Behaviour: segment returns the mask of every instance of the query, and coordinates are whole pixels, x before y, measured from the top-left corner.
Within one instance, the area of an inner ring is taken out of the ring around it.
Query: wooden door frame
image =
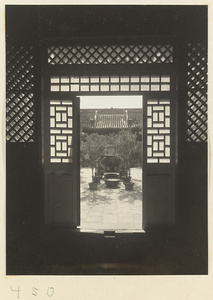
[[[177,63],[175,54],[174,56],[174,62],[170,64],[145,64],[141,65],[137,64],[133,65],[116,65],[52,65],[48,65],[47,58],[47,47],[51,45],[63,45],[63,43],[67,44],[68,41],[63,39],[47,39],[42,42],[43,72],[43,82],[42,112],[44,100],[47,96],[52,94],[56,95],[67,96],[68,94],[75,97],[101,95],[105,96],[122,95],[133,95],[142,97],[143,105],[143,112],[145,107],[145,103],[144,98],[151,93],[153,98],[153,94],[160,94],[161,98],[165,96],[172,95],[172,98],[175,103],[176,112],[175,113],[176,118],[175,121],[176,126],[175,131],[176,132],[175,139],[175,151],[174,155],[175,163],[175,173],[177,173],[178,152],[177,151],[178,147],[177,140],[178,133],[177,130],[178,126],[177,121],[177,111],[178,107],[177,100],[177,80],[178,76],[177,71]],[[118,76],[127,75],[132,76],[137,75],[169,75],[171,79],[170,84],[170,91],[168,92],[161,91],[157,92],[135,91],[121,92],[123,91],[115,92],[94,92],[90,91],[82,92],[51,92],[48,89],[50,85],[50,76],[73,76],[71,75],[78,76],[76,75],[83,76],[111,76],[115,75]],[[71,44],[85,44],[85,42],[80,39],[70,39]],[[173,38],[165,38],[161,39],[158,37],[158,41],[172,42],[175,46],[176,44]],[[91,45],[94,45],[94,39],[88,39]],[[79,197],[78,206],[80,213],[80,195],[75,197]],[[134,40],[134,43],[141,40],[141,36],[138,39]],[[152,39],[147,37],[147,41],[153,41],[153,36]],[[143,153],[144,153],[145,147],[143,143]],[[113,39],[108,38],[108,41],[112,41]],[[145,121],[143,114],[143,125]],[[42,127],[42,138],[43,136],[43,125]],[[80,135],[78,143],[80,146]],[[80,177],[78,180],[78,184],[80,184]],[[128,38],[127,41],[131,41],[133,40]],[[143,133],[143,142],[144,140],[144,131]],[[99,44],[102,40],[102,39],[99,40]],[[143,155],[143,162],[144,160],[144,154]],[[119,44],[117,40],[116,44]],[[42,157],[42,163],[44,158]],[[143,169],[144,167],[144,161],[143,163]],[[80,152],[76,149],[75,151]],[[76,164],[75,168],[77,168]],[[79,112],[80,114],[80,107]]]

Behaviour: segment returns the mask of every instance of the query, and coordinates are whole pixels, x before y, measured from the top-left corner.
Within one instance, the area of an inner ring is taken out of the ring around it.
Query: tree
[[[137,141],[137,137],[136,133],[133,133],[129,130],[124,131],[124,130],[119,132],[117,137],[116,144],[116,148],[117,154],[123,161],[126,169],[128,169],[130,176],[131,158],[133,154],[136,149]]]
[[[142,158],[142,148],[141,141],[137,141],[137,134],[132,132],[129,130],[124,130],[117,133],[113,133],[106,135],[101,135],[97,133],[88,134],[82,133],[81,140],[81,162],[83,167],[87,166],[91,167],[92,171],[92,177],[94,174],[94,170],[97,166],[98,161],[102,159],[105,153],[105,149],[110,147],[115,150],[114,155],[120,158],[123,162],[126,169],[129,170],[131,166],[140,163]]]
[[[104,153],[104,150],[106,146],[106,138],[105,140],[104,136],[100,135],[97,133],[94,133],[90,134],[86,134],[81,142],[81,158],[91,167],[92,171],[92,176],[94,176],[94,169],[96,168],[98,160],[103,157]]]
[[[136,144],[133,154],[131,156],[130,162],[131,166],[138,167],[138,166],[142,167],[142,161],[143,157],[141,156],[143,156],[142,147],[142,141],[137,141]]]

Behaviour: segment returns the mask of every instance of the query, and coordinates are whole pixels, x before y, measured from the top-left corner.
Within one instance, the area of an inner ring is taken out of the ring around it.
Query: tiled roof
[[[128,127],[128,116],[127,112],[123,114],[122,113],[118,114],[106,113],[100,114],[102,113],[97,113],[94,118],[95,120],[94,128],[124,128]]]
[[[98,110],[93,110],[83,111],[81,115],[81,126],[85,128],[104,129],[124,129],[130,127],[136,127],[141,125],[142,123],[142,110],[140,109],[132,110],[130,113],[128,110],[118,109],[102,109]]]

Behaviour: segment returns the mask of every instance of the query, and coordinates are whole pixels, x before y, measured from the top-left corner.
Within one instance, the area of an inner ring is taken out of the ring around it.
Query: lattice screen
[[[72,101],[62,100],[51,100],[50,103],[50,163],[67,163],[72,162],[72,136],[73,132],[72,130],[73,126],[72,111]]]
[[[173,46],[169,44],[161,45],[157,44],[155,45],[124,45],[116,46],[118,45],[86,46],[53,46],[48,48],[48,63],[53,65],[58,64],[118,64],[129,64],[156,63],[173,63]]]
[[[147,163],[170,163],[170,100],[148,100],[147,105]]]
[[[127,75],[125,76],[72,76],[68,77],[62,76],[52,76],[50,79],[50,90],[53,92],[65,91],[69,92],[70,91],[79,92],[77,91],[85,92],[90,91],[94,92],[105,91],[158,91],[170,91],[170,75],[157,75],[149,76],[151,75],[135,76],[131,76]]]
[[[6,77],[7,91],[6,114],[6,140],[10,142],[33,142],[35,138],[34,129],[34,63],[33,48],[28,46],[22,46],[20,47],[13,47],[7,50],[7,56]]]
[[[188,62],[187,85],[188,89],[187,94],[188,98],[187,103],[187,141],[193,141],[198,142],[207,141],[207,59],[206,50],[204,45],[200,43],[188,43]]]

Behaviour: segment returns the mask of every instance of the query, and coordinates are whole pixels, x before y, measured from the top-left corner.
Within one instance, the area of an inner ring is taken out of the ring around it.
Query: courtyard
[[[97,190],[90,190],[88,184],[91,180],[91,168],[82,168],[81,173],[81,230],[135,230],[133,231],[142,230],[142,168],[131,168],[131,175],[134,186],[133,190],[125,190],[125,186],[121,180],[117,188],[107,188],[105,183],[102,179]]]

